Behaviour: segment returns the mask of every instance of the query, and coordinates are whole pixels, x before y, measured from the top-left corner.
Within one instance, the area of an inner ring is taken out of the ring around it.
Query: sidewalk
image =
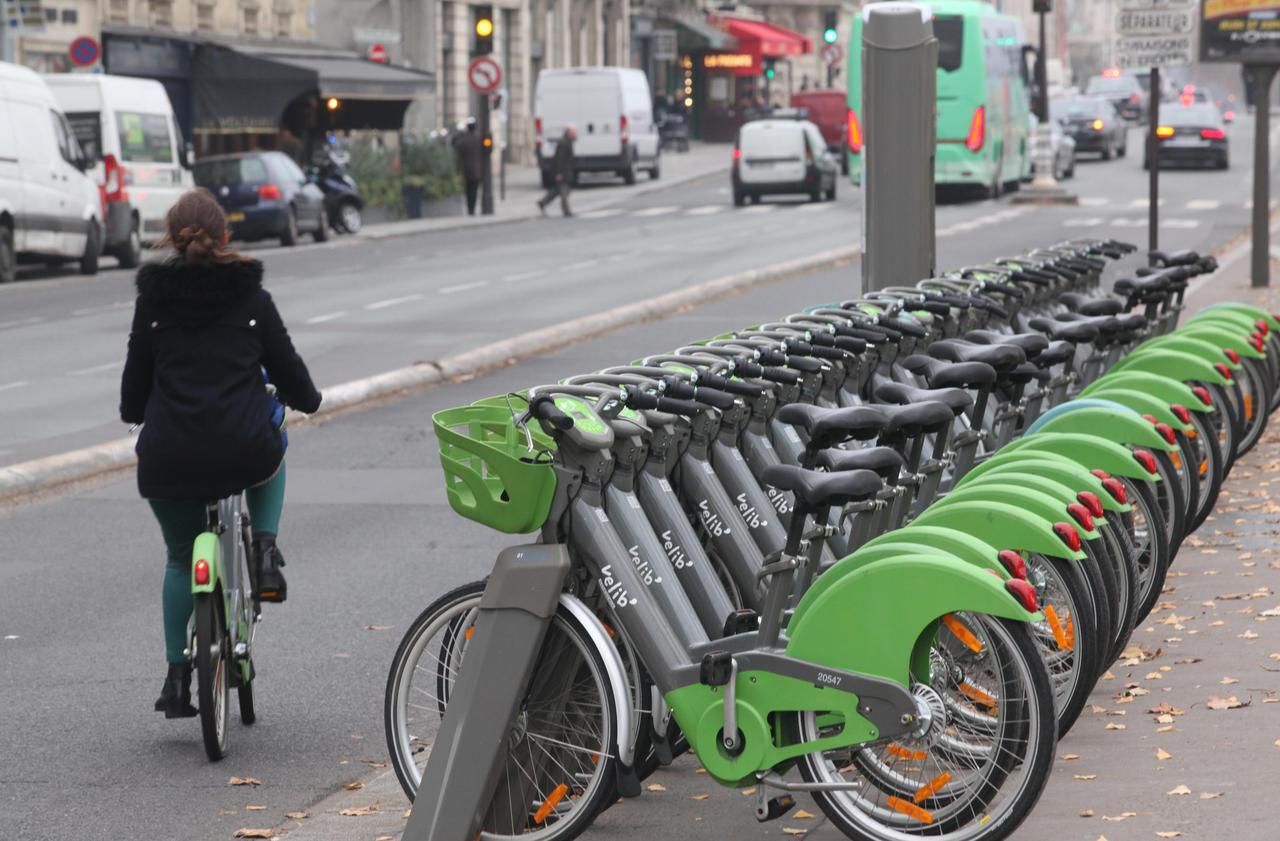
[[[627,186],[619,179],[601,175],[586,175],[572,194],[571,203],[575,213],[597,210],[649,193],[677,186],[728,169],[730,161],[729,145],[693,142],[686,153],[664,152],[661,158],[661,174],[658,180],[651,180],[647,173],[638,173],[636,185]],[[538,167],[522,165],[508,165],[506,172],[506,199],[499,199],[498,172],[494,172],[495,213],[491,216],[454,216],[425,219],[414,219],[368,225],[359,233],[362,238],[379,239],[436,231],[527,220],[540,216],[535,203],[543,194]],[[558,206],[553,205],[548,212],[552,215],[559,215]]]

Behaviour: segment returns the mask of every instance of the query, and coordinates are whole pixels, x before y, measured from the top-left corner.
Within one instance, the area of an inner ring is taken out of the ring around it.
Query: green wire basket
[[[524,431],[516,427],[509,407],[496,405],[473,405],[436,412],[432,417],[439,442],[440,455],[449,503],[458,514],[504,533],[523,534],[535,531],[546,522],[554,496],[557,482],[550,456],[555,444],[533,423],[528,425],[533,447],[531,451]]]

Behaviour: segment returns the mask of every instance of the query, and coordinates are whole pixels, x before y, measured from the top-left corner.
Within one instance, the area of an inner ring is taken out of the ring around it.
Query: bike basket
[[[439,441],[440,454],[449,504],[460,515],[505,533],[520,534],[532,532],[541,527],[548,516],[556,485],[556,478],[548,452],[555,447],[534,423],[530,425],[534,451],[529,450],[525,433],[514,424],[511,411],[504,406],[473,405],[436,412],[432,418]]]

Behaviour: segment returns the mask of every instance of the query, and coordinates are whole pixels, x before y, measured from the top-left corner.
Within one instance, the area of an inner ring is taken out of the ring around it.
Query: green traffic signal
[[[765,78],[771,80],[775,77],[776,70],[772,67],[767,67],[764,72]]]
[[[838,38],[838,34],[835,27],[829,27],[824,30],[823,37],[824,41],[829,44],[835,44]]]

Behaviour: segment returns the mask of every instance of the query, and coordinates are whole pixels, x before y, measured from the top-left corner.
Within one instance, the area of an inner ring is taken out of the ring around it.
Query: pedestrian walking
[[[545,215],[547,206],[558,197],[561,204],[563,216],[568,217],[573,216],[569,204],[569,196],[575,173],[575,158],[573,146],[576,136],[576,128],[572,124],[567,126],[557,144],[552,166],[554,182],[543,197],[538,202],[539,210]]]
[[[464,181],[468,215],[475,215],[477,198],[484,172],[485,162],[485,149],[475,121],[468,121],[466,129],[455,141],[455,150],[459,171]]]

